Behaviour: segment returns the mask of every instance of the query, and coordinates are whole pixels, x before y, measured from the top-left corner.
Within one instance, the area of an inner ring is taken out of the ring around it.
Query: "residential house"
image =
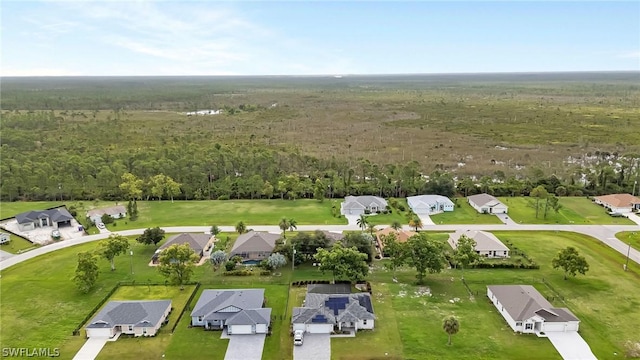
[[[508,207],[493,196],[488,194],[482,194],[472,195],[467,198],[470,205],[480,213],[497,214],[501,213],[506,214],[508,211]]]
[[[500,241],[494,234],[483,231],[473,231],[469,230],[469,231],[451,233],[449,236],[448,242],[453,249],[456,249],[459,238],[463,235],[475,241],[476,242],[475,249],[478,254],[490,258],[509,258],[509,248]]]
[[[105,305],[103,309],[95,316],[85,328],[88,338],[111,338],[121,333],[137,336],[155,336],[171,311],[172,307],[171,300],[156,300],[152,301],[111,301]]]
[[[179,245],[188,244],[193,251],[201,258],[212,240],[213,240],[213,236],[209,234],[203,234],[183,233],[171,237],[161,246],[156,250],[152,258],[152,263],[157,264],[159,257],[160,253],[167,248],[173,245]]]
[[[600,196],[594,198],[594,202],[603,206],[613,213],[629,213],[633,211],[640,211],[640,198],[633,196],[630,194],[612,194],[608,195]]]
[[[540,336],[544,336],[544,333],[557,332],[565,332],[578,331],[580,321],[568,308],[557,308],[547,301],[532,285],[492,285],[487,287],[487,295],[497,309],[514,331],[524,333],[534,333]]]
[[[204,290],[191,313],[191,322],[192,326],[201,326],[209,330],[220,330],[227,329],[227,333],[231,335],[246,334],[258,334],[267,333],[270,324],[271,314],[271,308],[263,308],[265,302],[264,297],[264,289],[238,289],[228,290]]]
[[[102,222],[102,216],[105,214],[115,219],[126,218],[126,210],[125,206],[121,205],[118,205],[110,207],[89,210],[86,214],[87,218],[89,218],[94,224]]]
[[[280,238],[281,234],[275,234],[264,232],[256,232],[252,231],[240,235],[236,240],[229,255],[229,259],[237,255],[243,259],[243,263],[247,265],[260,263],[264,259],[269,257],[276,245],[276,241]]]
[[[323,333],[328,334],[337,331],[352,329],[356,332],[362,329],[373,329],[375,324],[376,317],[373,310],[370,293],[343,293],[344,289],[336,289],[339,291],[334,291],[330,289],[321,289],[330,293],[318,293],[316,288],[310,289],[309,287],[302,307],[297,307],[293,308],[292,317],[292,325],[293,331],[300,330],[310,333]]]
[[[18,224],[18,228],[22,231],[34,230],[35,228],[50,227],[55,229],[66,226],[71,226],[74,219],[65,207],[56,208],[47,210],[35,210],[26,212],[16,215],[16,219]]]
[[[389,227],[376,231],[375,235],[376,239],[376,246],[381,255],[383,251],[384,247],[383,241],[383,237],[391,234],[395,234],[397,242],[402,243],[406,242],[410,238],[418,234],[413,231],[401,230],[403,229],[396,230],[390,227]]]
[[[317,232],[322,233],[328,240],[329,245],[331,246],[337,242],[342,240],[343,238],[344,240],[344,234],[343,234],[339,232],[334,232],[322,230],[317,230]]]
[[[420,195],[416,196],[407,197],[407,203],[414,213],[420,215],[426,215],[437,214],[437,213],[454,211],[455,204],[447,197],[439,195]]]
[[[341,214],[346,215],[360,215],[370,213],[376,213],[379,211],[385,210],[387,206],[387,201],[381,197],[371,196],[346,196],[344,202],[341,203]]]
[[[0,244],[10,243],[10,238],[9,234],[4,233],[0,233]]]

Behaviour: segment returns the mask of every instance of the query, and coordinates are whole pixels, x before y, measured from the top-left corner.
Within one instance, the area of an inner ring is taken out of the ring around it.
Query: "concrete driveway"
[[[299,346],[293,345],[293,340],[291,340],[292,346],[294,347],[293,356],[294,360],[331,360],[331,351],[330,334],[313,334],[305,333],[304,338],[303,345]]]
[[[625,214],[629,220],[630,220],[634,222],[639,225],[640,225],[640,216],[637,215],[633,213],[627,213],[629,214]]]
[[[420,214],[418,215],[421,221],[423,226],[430,226],[435,225],[435,224],[429,215],[424,214]]]
[[[89,338],[78,352],[74,357],[73,360],[94,360],[98,355],[108,340],[108,338]]]
[[[564,360],[598,360],[591,351],[590,347],[578,332],[547,332],[546,335]]]
[[[507,225],[519,225],[509,217],[508,214],[495,214],[495,216],[499,218],[501,222]]]
[[[1,250],[0,251],[0,261],[7,259],[13,256],[14,256],[14,254]]]
[[[246,360],[261,359],[266,335],[264,334],[254,334],[252,335],[229,335],[229,342],[224,360]]]
[[[359,215],[344,215],[348,222],[348,225],[350,226],[354,226],[358,227],[357,222],[360,217]]]

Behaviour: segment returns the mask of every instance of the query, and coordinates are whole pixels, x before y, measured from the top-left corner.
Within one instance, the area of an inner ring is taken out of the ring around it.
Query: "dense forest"
[[[436,110],[451,107],[446,111],[475,111],[474,99],[455,105],[442,105],[464,94],[489,94],[511,89],[501,97],[520,96],[507,104],[526,116],[531,97],[540,90],[533,82],[505,86],[501,77],[492,86],[471,82],[473,88],[450,92],[451,87],[460,87],[459,80],[439,79],[420,91],[420,104],[403,104],[416,93],[397,93],[421,87],[410,81],[384,79],[377,86],[374,81],[349,83],[336,90],[335,80],[298,80],[291,83],[239,80],[235,88],[225,82],[216,89],[183,79],[174,83],[175,97],[160,82],[139,81],[131,86],[93,79],[89,85],[68,80],[51,83],[41,79],[11,80],[3,89],[0,195],[3,201],[70,199],[122,200],[131,197],[125,183],[136,180],[142,191],[136,198],[215,199],[256,198],[336,198],[348,195],[372,194],[388,197],[401,197],[430,192],[450,196],[486,192],[501,196],[526,195],[539,184],[557,195],[588,195],[617,192],[631,192],[640,177],[639,133],[640,115],[635,105],[640,90],[625,80],[615,86],[597,83],[591,91],[587,82],[562,91],[553,104],[571,101],[570,96],[601,100],[603,106],[589,111],[615,114],[597,123],[599,133],[618,130],[610,122],[619,120],[630,130],[621,132],[612,144],[598,143],[598,137],[576,139],[573,143],[544,148],[535,138],[517,150],[514,144],[540,125],[533,121],[518,131],[511,142],[502,141],[498,147],[491,136],[455,128],[463,116],[458,115],[446,122],[432,114]],[[475,141],[485,141],[488,155],[478,154],[483,149],[464,149],[470,155],[445,161],[441,154],[453,152],[473,135]],[[209,108],[223,109],[222,116],[188,116],[177,111]],[[418,132],[448,136],[458,141],[433,145],[427,137],[420,138]],[[324,133],[312,127],[334,112],[341,116],[324,120],[332,132]],[[385,116],[367,132],[358,133],[358,129],[378,120],[379,113]],[[571,116],[553,109],[561,130],[563,118]],[[577,162],[567,163],[572,148],[580,155]],[[512,156],[519,151],[525,151],[521,157],[506,160],[497,156]],[[415,111],[415,120],[398,113],[407,110]],[[418,129],[406,123],[422,119]],[[477,129],[488,128],[483,117]],[[495,150],[512,146],[514,150]],[[238,88],[244,93],[237,99]]]

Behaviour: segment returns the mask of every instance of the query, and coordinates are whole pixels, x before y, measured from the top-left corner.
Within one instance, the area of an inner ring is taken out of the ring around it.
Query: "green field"
[[[616,237],[621,241],[627,244],[630,244],[632,248],[636,249],[636,250],[640,251],[640,231],[635,231],[637,232],[621,232],[616,234]]]
[[[634,225],[635,223],[628,219],[623,217],[612,217],[607,214],[604,208],[583,197],[561,197],[560,200],[562,207],[557,214],[551,209],[548,209],[546,220],[543,216],[543,209],[540,210],[537,219],[535,213],[535,207],[528,206],[530,201],[535,201],[535,199],[526,197],[503,197],[499,199],[509,207],[508,212],[509,216],[517,223],[530,224],[565,224],[588,225],[600,224],[605,225]]]
[[[444,224],[497,224],[501,223],[500,219],[493,215],[479,213],[472,207],[468,203],[465,198],[457,198],[456,205],[453,212],[445,212],[431,216],[431,220],[437,225]]]
[[[113,231],[120,230],[161,226],[181,226],[185,225],[198,226],[224,225],[233,226],[239,221],[243,220],[249,228],[253,225],[277,225],[282,217],[293,218],[297,221],[298,225],[317,224],[347,224],[346,220],[336,218],[331,215],[331,206],[335,204],[339,207],[340,200],[326,200],[321,203],[315,200],[298,199],[300,200],[242,200],[208,201],[144,201],[138,202],[139,217],[135,222],[128,219],[116,220],[116,224],[107,225]],[[25,211],[52,207],[62,204],[58,202],[13,202],[2,204],[0,216],[3,218],[12,216]],[[67,207],[74,206],[78,209],[78,217],[79,221],[88,209],[116,205],[111,202],[68,202]]]
[[[39,246],[38,244],[35,244],[21,237],[9,233],[10,239],[10,243],[0,244],[0,250],[15,254],[19,254],[19,253],[33,249]]]

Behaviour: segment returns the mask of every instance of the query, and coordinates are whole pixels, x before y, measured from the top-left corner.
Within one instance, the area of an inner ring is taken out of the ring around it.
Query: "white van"
[[[294,345],[299,346],[303,345],[303,337],[304,331],[302,330],[295,330],[294,335]]]

